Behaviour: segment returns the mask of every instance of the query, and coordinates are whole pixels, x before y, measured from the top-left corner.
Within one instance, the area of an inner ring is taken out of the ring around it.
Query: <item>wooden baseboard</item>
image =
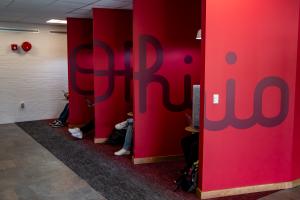
[[[152,157],[138,158],[134,158],[133,156],[133,163],[135,164],[139,164],[156,163],[160,162],[173,161],[182,160],[183,158],[183,156],[181,155],[172,155],[168,156],[162,156]]]
[[[104,143],[106,142],[108,138],[95,138],[94,141],[95,144],[99,144]]]
[[[295,187],[300,186],[300,179],[295,179],[297,180],[292,181],[292,187]]]
[[[296,180],[288,182],[277,183],[260,185],[242,187],[219,190],[209,191],[202,191],[198,188],[196,192],[197,196],[201,199],[206,199],[222,197],[229,196],[239,195],[251,193],[261,192],[277,190],[287,189],[295,187],[300,185],[300,179],[296,179]]]

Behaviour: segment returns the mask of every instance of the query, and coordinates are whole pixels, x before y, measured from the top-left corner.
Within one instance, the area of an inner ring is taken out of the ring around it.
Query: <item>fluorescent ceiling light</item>
[[[62,20],[54,19],[50,19],[52,20],[48,20],[47,23],[60,24],[67,24],[67,20]]]
[[[201,40],[202,37],[201,30],[200,28],[197,33],[196,39],[199,40]]]

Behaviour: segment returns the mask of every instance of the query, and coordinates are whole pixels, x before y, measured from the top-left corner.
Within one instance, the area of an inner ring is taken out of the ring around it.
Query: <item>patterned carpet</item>
[[[179,171],[183,166],[183,162],[171,162],[154,164],[138,165],[133,165],[130,156],[124,157],[119,157],[113,156],[113,152],[119,149],[119,147],[102,144],[94,144],[92,138],[92,133],[86,134],[83,140],[76,140],[68,135],[66,128],[61,128],[55,129],[48,126],[49,121],[45,120],[41,121],[36,121],[16,123],[20,127],[39,143],[51,152],[55,156],[82,178],[88,182],[93,188],[109,200],[197,200],[196,194],[179,191],[173,192],[175,186],[173,182],[179,175]],[[272,193],[268,192],[266,193],[260,193],[222,198],[218,198],[218,200],[255,200]]]

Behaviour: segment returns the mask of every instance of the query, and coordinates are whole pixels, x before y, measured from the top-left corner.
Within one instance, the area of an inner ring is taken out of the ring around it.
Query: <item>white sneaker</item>
[[[122,121],[124,122],[121,122],[115,125],[115,128],[118,130],[125,129],[128,125],[127,121]]]
[[[114,155],[119,156],[125,155],[129,155],[130,153],[130,151],[122,148],[123,149],[121,149],[118,151],[114,153]]]
[[[76,138],[81,139],[83,138],[83,133],[81,131],[77,131],[79,132],[73,133],[71,135]]]
[[[80,129],[78,128],[70,128],[68,129],[69,133],[73,134],[80,131]]]

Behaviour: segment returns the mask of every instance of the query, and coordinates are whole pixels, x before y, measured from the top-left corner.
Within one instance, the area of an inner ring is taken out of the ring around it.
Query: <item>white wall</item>
[[[25,121],[54,118],[57,117],[63,108],[66,102],[63,97],[62,90],[67,90],[67,74],[68,70],[67,63],[67,39],[65,34],[50,33],[49,30],[65,30],[65,27],[59,27],[39,25],[0,23],[0,27],[35,28],[39,29],[41,33],[12,32],[0,31],[0,124],[7,123]],[[10,45],[13,43],[20,45],[25,41],[29,41],[32,45],[31,51],[27,53],[16,53],[12,51]],[[25,108],[21,110],[20,105],[21,100],[25,102]]]

